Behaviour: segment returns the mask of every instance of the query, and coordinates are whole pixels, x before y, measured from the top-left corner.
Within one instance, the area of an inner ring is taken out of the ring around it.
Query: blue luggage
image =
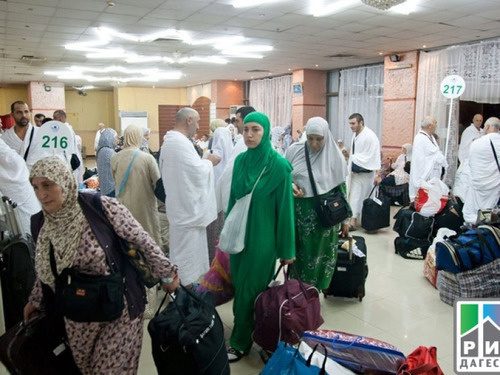
[[[436,269],[443,270],[453,273],[458,273],[470,270],[491,262],[500,257],[500,229],[489,225],[481,225],[476,228],[468,230],[460,235],[450,237],[443,241],[436,242]]]

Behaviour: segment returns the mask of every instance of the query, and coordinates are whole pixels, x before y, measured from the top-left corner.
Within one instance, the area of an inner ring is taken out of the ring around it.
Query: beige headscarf
[[[124,131],[124,148],[139,148],[142,144],[143,135],[143,131],[141,127],[137,125],[129,125]]]
[[[56,266],[58,274],[64,269],[72,266],[78,251],[78,247],[82,236],[86,219],[77,200],[78,196],[77,184],[74,176],[70,170],[68,164],[57,157],[48,157],[38,161],[33,165],[30,175],[30,181],[36,177],[44,177],[54,182],[62,188],[63,202],[62,208],[58,211],[54,213],[49,213],[42,208],[45,220],[38,237],[36,247],[35,267],[38,276],[43,283],[54,286],[54,277],[51,270],[50,263],[50,244],[53,243]]]

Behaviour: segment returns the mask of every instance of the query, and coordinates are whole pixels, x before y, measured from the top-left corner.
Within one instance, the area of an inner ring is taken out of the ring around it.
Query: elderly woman
[[[252,112],[245,117],[243,134],[248,150],[240,154],[235,160],[228,209],[228,215],[237,200],[250,193],[256,183],[249,209],[244,248],[240,253],[230,256],[230,265],[235,291],[235,296],[233,304],[234,326],[229,342],[228,356],[230,362],[238,361],[243,355],[248,354],[252,346],[252,333],[254,326],[254,302],[259,293],[263,292],[273,277],[277,258],[281,258],[283,263],[288,264],[293,262],[295,255],[293,201],[291,185],[291,165],[273,149],[270,140],[270,121],[264,113]]]
[[[347,174],[347,166],[343,156],[332,136],[328,124],[323,118],[315,117],[308,120],[306,127],[307,140],[291,145],[286,154],[286,158],[292,165],[293,193],[295,200],[295,220],[297,260],[295,266],[301,280],[316,287],[321,290],[328,289],[334,271],[337,258],[338,235],[341,224],[326,228],[320,224],[315,208],[316,203],[308,172],[305,154],[305,147],[308,147],[312,172],[318,195],[324,195],[339,190],[345,194],[345,178]],[[348,224],[342,224],[342,235],[348,235]]]
[[[128,208],[136,220],[141,224],[144,229],[154,240],[158,244],[162,244],[160,222],[158,208],[158,202],[154,193],[156,183],[160,177],[160,172],[156,161],[152,155],[141,151],[140,149],[143,138],[143,131],[141,127],[134,125],[129,125],[124,132],[124,143],[122,151],[114,155],[111,160],[111,170],[116,186],[116,196],[119,201]],[[156,309],[156,288],[147,289],[148,305],[146,309],[146,318],[152,318]]]
[[[177,268],[163,254],[159,247],[125,207],[112,198],[78,193],[75,179],[67,164],[55,157],[41,159],[35,163],[31,171],[30,180],[42,207],[42,212],[32,217],[33,234],[36,239],[36,255],[35,264],[37,279],[28,302],[24,310],[25,321],[29,319],[35,312],[45,306],[48,317],[57,310],[58,306],[49,305],[55,290],[56,276],[59,281],[62,271],[68,268],[73,268],[81,274],[94,275],[110,275],[116,261],[125,279],[125,285],[123,297],[124,306],[120,316],[112,321],[76,321],[64,316],[64,324],[70,348],[77,366],[83,375],[110,374],[136,374],[142,345],[144,300],[144,286],[139,282],[134,270],[124,260],[120,249],[114,246],[115,240],[108,247],[109,239],[117,235],[128,241],[135,243],[143,253],[154,275],[165,279],[164,289],[172,291],[178,287]],[[100,199],[101,215],[96,215],[96,207],[95,198]],[[51,252],[55,261],[55,272],[51,267]],[[67,295],[62,295],[63,301]]]
[[[154,192],[157,180],[160,178],[160,173],[157,163],[152,155],[140,151],[143,135],[142,127],[131,125],[124,130],[124,143],[122,151],[114,155],[111,159],[111,170],[116,186],[116,195],[118,200],[127,207],[136,219],[157,243],[161,243],[159,220],[157,212],[157,202]],[[127,169],[131,167],[127,175]]]
[[[99,177],[99,185],[101,194],[113,197],[115,196],[115,185],[111,171],[111,158],[117,153],[114,151],[115,143],[116,131],[107,127],[102,132],[99,139],[96,155],[96,164]]]

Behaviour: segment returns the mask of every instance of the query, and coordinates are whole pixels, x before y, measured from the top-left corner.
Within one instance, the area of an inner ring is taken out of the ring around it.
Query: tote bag
[[[248,213],[253,193],[253,192],[266,168],[265,166],[253,187],[251,192],[236,201],[228,216],[226,217],[219,241],[219,248],[224,252],[230,254],[235,254],[239,253],[243,250],[246,232]]]

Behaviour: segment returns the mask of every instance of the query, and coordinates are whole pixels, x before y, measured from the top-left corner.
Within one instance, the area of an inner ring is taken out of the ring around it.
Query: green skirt
[[[294,264],[299,277],[304,282],[314,286],[320,290],[328,288],[334,272],[337,259],[337,248],[339,237],[340,223],[330,228],[324,228],[320,223],[315,210],[315,197],[309,198],[295,198],[294,202],[295,210],[296,252],[296,260]]]

